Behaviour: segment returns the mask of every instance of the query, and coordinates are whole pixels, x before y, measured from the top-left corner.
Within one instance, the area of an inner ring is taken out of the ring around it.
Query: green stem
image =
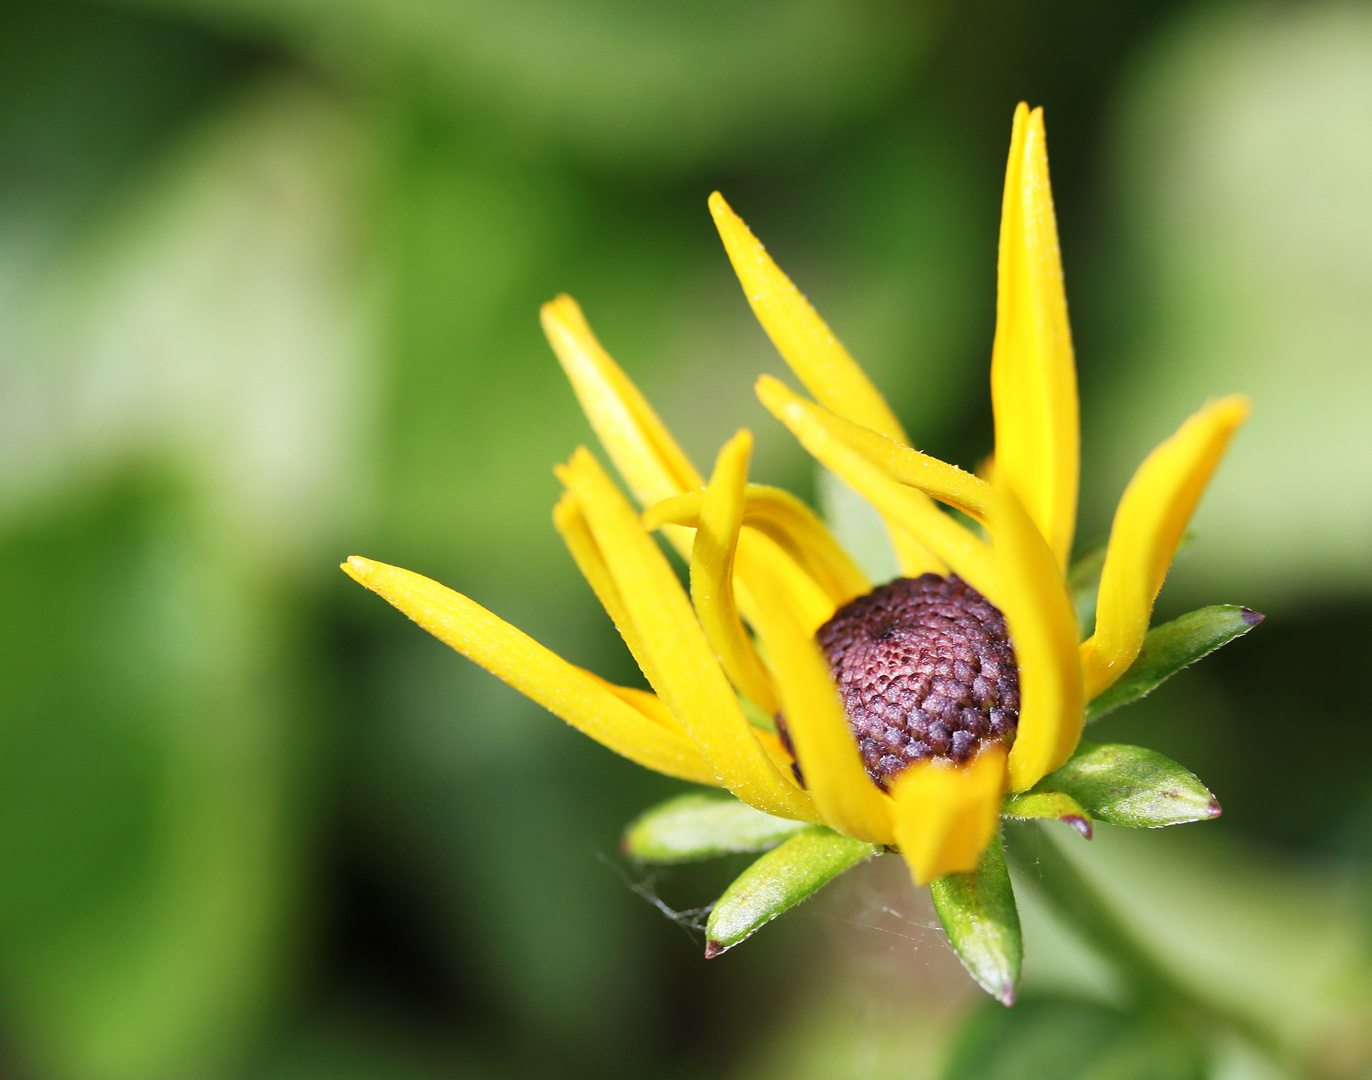
[[[1036,824],[1013,825],[1013,859],[1089,944],[1114,965],[1142,1009],[1185,1017],[1202,1028],[1230,1028],[1297,1075],[1314,1076],[1309,1064],[1298,1060],[1257,1023],[1220,1005],[1203,1000],[1191,989],[1181,984],[1173,973],[1160,962],[1123,915]]]

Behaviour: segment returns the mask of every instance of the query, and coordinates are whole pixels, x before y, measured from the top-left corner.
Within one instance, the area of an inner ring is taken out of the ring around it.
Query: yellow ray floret
[[[583,673],[644,715],[648,719],[676,735],[689,740],[689,736],[682,725],[670,712],[655,693],[637,688],[621,686],[614,684],[587,670],[578,668]],[[717,778],[713,782],[715,786],[721,786]]]
[[[577,396],[580,405],[618,472],[641,505],[649,505],[681,492],[701,488],[703,479],[639,390],[612,359],[595,336],[576,301],[564,294],[542,306],[541,319],[544,331]],[[681,555],[688,557],[692,538],[686,530],[671,528],[664,533]]]
[[[578,568],[615,626],[639,667],[651,685],[658,685],[662,678],[654,667],[652,655],[643,641],[595,540],[591,533],[584,514],[575,496],[565,491],[554,508],[554,523]]]
[[[775,691],[739,618],[733,591],[734,560],[744,515],[747,470],[752,446],[752,435],[743,429],[721,449],[708,487],[703,495],[690,561],[690,595],[705,636],[736,689],[769,715],[775,715],[780,706]]]
[[[828,621],[838,606],[835,596],[825,590],[806,566],[792,557],[787,550],[764,533],[751,529],[744,531],[739,540],[734,583],[740,611],[747,623],[756,626],[759,602],[755,599],[756,585],[765,580],[768,593],[782,598],[799,622],[814,631]]]
[[[717,191],[710,198],[709,205],[724,245],[753,311],[789,366],[809,391],[836,414],[902,443],[909,442],[904,430],[878,390],[791,281],[785,275]],[[890,535],[904,573],[914,576],[926,571],[939,571],[937,560],[912,536],[896,528]]]
[[[1079,425],[1075,368],[1048,168],[1042,109],[1031,112],[1022,102],[1016,111],[1005,185],[999,249],[997,318],[991,374],[998,476],[1016,493],[1062,567],[1066,567],[1071,551],[1078,491]]]
[[[1210,402],[1150,453],[1130,481],[1115,514],[1099,587],[1095,633],[1081,648],[1088,700],[1109,687],[1135,660],[1148,629],[1152,608],[1184,530],[1230,439],[1250,413],[1250,402],[1240,394]]]
[[[797,377],[816,398],[838,414],[903,442],[907,441],[902,427],[878,390],[809,303],[717,191],[710,196],[709,205],[724,246],[755,315]]]
[[[871,590],[870,582],[811,509],[789,492],[765,485],[747,484],[745,491],[743,525],[761,533],[787,553],[798,565],[803,566],[819,586],[827,592],[837,606]],[[643,515],[644,526],[651,531],[668,524],[696,528],[700,517],[703,492],[697,491],[673,497],[648,508]]]
[[[963,511],[979,522],[984,522],[990,505],[990,487],[983,479],[845,419],[813,403],[794,395],[786,400],[793,402],[816,423],[902,483],[915,488],[938,500]]]
[[[996,602],[1006,619],[1018,665],[1021,699],[1017,733],[1008,764],[1008,780],[1011,791],[1024,791],[1065,761],[1077,745],[1084,720],[1084,703],[1075,613],[1062,574],[1038,530],[1011,490],[996,484],[992,528],[999,592]]]
[[[827,665],[813,639],[813,635],[790,615],[783,603],[765,593],[760,596],[761,623],[758,629],[781,690],[783,714],[809,791],[827,825],[854,838],[877,844],[894,844],[891,801],[868,777]]]
[[[757,383],[757,392],[764,405],[791,430],[807,451],[872,503],[891,526],[909,533],[967,582],[995,602],[996,577],[989,547],[966,528],[935,506],[926,494],[900,483],[842,441],[810,414],[806,403],[776,379],[764,375]]]
[[[718,777],[737,797],[768,813],[814,821],[816,813],[809,798],[779,770],[760,745],[709,646],[675,574],[629,504],[589,452],[581,448],[559,474],[580,505],[604,563],[651,660],[647,674],[657,679],[652,685],[674,716],[682,723]]]
[[[962,766],[931,762],[912,764],[893,780],[894,837],[917,885],[923,885],[948,873],[971,872],[993,837],[997,827],[1005,777],[1005,749],[998,743],[986,747],[972,762]]]
[[[719,785],[713,770],[690,740],[647,717],[598,679],[567,662],[466,597],[427,578],[393,566],[354,556],[341,567],[354,579],[398,608],[430,633],[584,733],[623,756],[650,769],[698,783]]]

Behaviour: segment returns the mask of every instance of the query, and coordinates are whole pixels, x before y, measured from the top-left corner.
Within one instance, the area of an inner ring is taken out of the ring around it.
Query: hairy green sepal
[[[1110,687],[1089,704],[1086,717],[1088,722],[1146,695],[1177,672],[1252,629],[1263,619],[1262,615],[1237,605],[1218,605],[1199,609],[1152,629],[1146,636],[1140,653],[1128,670]]]
[[[948,874],[932,882],[930,887],[935,907],[951,944],[964,966],[979,985],[998,1001],[1008,1006],[1013,1004],[1021,969],[1022,949],[1019,917],[1000,837],[996,836],[983,854],[977,868],[971,872]]]
[[[695,861],[728,854],[766,851],[798,832],[809,827],[808,823],[773,817],[725,794],[694,792],[672,798],[644,812],[627,829],[622,842],[623,853],[641,862],[665,864]]]
[[[1092,839],[1092,820],[1090,814],[1074,799],[1064,792],[1055,790],[1040,790],[1036,788],[1008,798],[1002,809],[1002,814],[1007,817],[1019,819],[1044,818],[1058,820],[1070,826],[1086,839]]]
[[[713,957],[742,941],[762,926],[811,895],[834,878],[876,854],[881,848],[842,835],[822,826],[807,826],[756,861],[735,880],[715,904],[708,919],[706,957]]]
[[[1130,745],[1081,742],[1075,755],[1064,766],[1047,776],[1027,794],[1065,793],[1092,817],[1111,824],[1130,827],[1158,827],[1210,819],[1220,815],[1220,806],[1211,793],[1192,772],[1156,751]]]

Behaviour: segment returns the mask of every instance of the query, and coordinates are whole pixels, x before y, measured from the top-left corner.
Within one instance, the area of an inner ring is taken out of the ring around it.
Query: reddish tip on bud
[[[1216,799],[1212,798],[1208,807],[1208,818],[1213,819],[1222,815],[1222,807]]]
[[[1093,837],[1093,827],[1091,821],[1083,817],[1075,815],[1069,815],[1061,818],[1060,820],[1069,825],[1079,833],[1085,839],[1090,841]]]
[[[993,995],[998,1002],[1007,1007],[1013,1006],[1016,999],[1016,989],[1013,985],[1009,985],[997,993]]]
[[[1255,626],[1264,621],[1265,615],[1244,607],[1242,610],[1241,616],[1244,622],[1250,626]]]
[[[711,959],[725,951],[728,947],[715,940],[709,940],[706,945],[705,952],[705,959]]]

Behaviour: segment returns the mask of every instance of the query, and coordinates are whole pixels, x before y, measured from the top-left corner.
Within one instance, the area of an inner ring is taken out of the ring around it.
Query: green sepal
[[[1184,767],[1155,751],[1130,745],[1081,742],[1075,755],[1063,766],[1047,776],[1030,791],[1034,794],[1061,793],[1071,797],[1094,818],[1125,827],[1157,827],[1211,819],[1221,814],[1220,804],[1198,778]]]
[[[1086,839],[1091,839],[1093,834],[1091,816],[1076,800],[1064,792],[1053,790],[1040,790],[1036,788],[1008,798],[1002,809],[1003,816],[1020,819],[1047,818],[1058,820],[1070,826]]]
[[[810,827],[808,823],[775,817],[758,810],[727,794],[702,792],[692,792],[675,797],[647,810],[628,826],[621,844],[623,853],[641,862],[665,864],[695,861],[728,854],[767,851],[802,829]]]
[[[932,882],[930,887],[935,907],[951,944],[967,971],[986,992],[1006,1006],[1013,1005],[1021,969],[1022,951],[1020,922],[1001,839],[998,834],[983,854],[976,869],[968,873],[948,874]]]
[[[881,851],[878,846],[852,839],[822,826],[807,826],[756,861],[730,885],[713,907],[706,928],[707,936],[706,957],[711,958],[742,941],[766,923],[811,895],[834,878]]]
[[[1089,704],[1086,715],[1088,722],[1144,696],[1179,671],[1250,630],[1263,620],[1264,616],[1247,608],[1235,605],[1216,605],[1191,612],[1149,631],[1137,658],[1118,680]]]

